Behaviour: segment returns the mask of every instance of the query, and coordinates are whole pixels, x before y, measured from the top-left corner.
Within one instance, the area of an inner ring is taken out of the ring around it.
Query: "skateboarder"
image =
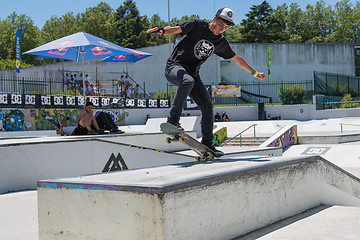
[[[160,36],[164,35],[167,36],[175,34],[181,34],[185,36],[177,45],[167,61],[165,75],[168,81],[179,87],[173,101],[168,122],[182,129],[179,122],[183,107],[187,97],[190,96],[195,103],[200,107],[202,115],[202,123],[201,127],[202,135],[202,143],[218,154],[223,154],[212,145],[213,135],[213,108],[210,97],[199,75],[200,66],[214,53],[219,56],[225,59],[231,59],[239,66],[260,80],[265,78],[264,73],[259,73],[249,66],[246,61],[232,50],[228,42],[222,34],[225,30],[234,25],[234,14],[232,10],[228,8],[223,8],[218,11],[210,24],[202,20],[196,19],[191,20],[181,23],[174,27],[168,26],[164,28],[154,27],[146,32],[156,34]]]

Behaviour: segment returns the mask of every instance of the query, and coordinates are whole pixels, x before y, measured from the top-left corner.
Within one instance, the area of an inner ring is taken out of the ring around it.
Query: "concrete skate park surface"
[[[359,239],[360,234],[357,227],[360,223],[359,216],[354,213],[359,211],[359,207],[335,205],[328,203],[329,205],[318,207],[295,216],[273,224],[267,227],[238,238],[239,239],[349,239]],[[0,195],[0,207],[2,214],[0,218],[2,225],[0,229],[0,239],[38,239],[37,210],[37,200],[36,191],[26,191],[24,192],[9,193]],[[288,158],[310,157],[314,155],[318,155],[355,175],[360,176],[360,168],[359,159],[360,155],[359,142],[355,140],[353,142],[338,144],[331,144],[320,142],[316,143],[296,145],[291,147],[283,153],[283,157],[279,157],[279,162],[283,158]],[[356,124],[360,122],[360,118],[342,118],[301,122],[297,121],[291,121],[297,123],[299,136],[310,136],[323,137],[329,135],[355,135],[359,132],[360,127],[349,125],[344,125],[343,132],[340,132],[340,123]],[[251,121],[243,122],[215,123],[217,130],[226,125],[228,129],[228,136],[234,136],[245,128],[255,123],[257,124],[256,131],[258,136],[264,135],[269,136],[285,125],[289,125],[289,121]],[[267,164],[269,161],[264,161],[264,157],[250,155],[246,157],[237,156],[231,160],[231,155],[227,155],[227,160],[223,160],[225,164],[230,164],[236,162],[246,165],[246,163],[259,164]],[[137,135],[141,137],[146,126],[124,126],[120,128],[130,135]],[[221,150],[227,153],[235,152],[239,152],[239,147],[222,147]],[[341,228],[337,228],[338,231],[336,235],[332,234],[334,230],[334,225],[339,226],[343,226],[346,221],[346,227]],[[9,140],[2,140],[0,143],[7,144],[17,144]],[[75,140],[70,137],[65,137],[60,139],[71,142]],[[57,141],[58,137],[50,137],[50,141]],[[189,156],[187,162],[192,162],[193,158]],[[28,139],[20,139],[23,141],[33,141]],[[91,136],[87,141],[93,141]],[[20,223],[25,227],[19,228]],[[187,157],[183,155],[186,151],[179,157]],[[20,171],[15,176],[21,175]],[[296,224],[296,230],[294,230],[294,224]],[[316,225],[312,225],[315,221]],[[298,234],[300,231],[302,235]],[[245,133],[251,135],[251,133]]]

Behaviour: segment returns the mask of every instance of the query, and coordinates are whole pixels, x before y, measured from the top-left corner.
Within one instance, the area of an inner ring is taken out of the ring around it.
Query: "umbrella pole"
[[[86,104],[86,95],[85,90],[86,92],[85,83],[85,70],[84,55],[84,47],[82,47],[82,53],[81,51],[82,57],[83,73],[83,79],[82,77],[83,87],[83,92],[84,104],[84,108]]]

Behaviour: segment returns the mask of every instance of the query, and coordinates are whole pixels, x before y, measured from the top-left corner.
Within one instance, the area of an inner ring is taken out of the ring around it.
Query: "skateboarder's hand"
[[[161,36],[164,35],[165,31],[164,29],[157,26],[152,28],[148,30],[147,29],[147,33],[151,33],[152,34]]]
[[[260,80],[264,80],[265,78],[265,74],[263,73],[258,73],[257,78]]]

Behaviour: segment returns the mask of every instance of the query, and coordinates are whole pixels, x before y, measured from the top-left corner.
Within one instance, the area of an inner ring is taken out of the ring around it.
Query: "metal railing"
[[[242,145],[242,134],[248,130],[252,128],[254,128],[253,132],[254,134],[254,139],[256,136],[256,131],[255,126],[258,124],[254,124],[250,126],[245,129],[230,139],[222,144],[221,147],[225,145],[231,141],[239,136],[240,142],[240,148]]]

